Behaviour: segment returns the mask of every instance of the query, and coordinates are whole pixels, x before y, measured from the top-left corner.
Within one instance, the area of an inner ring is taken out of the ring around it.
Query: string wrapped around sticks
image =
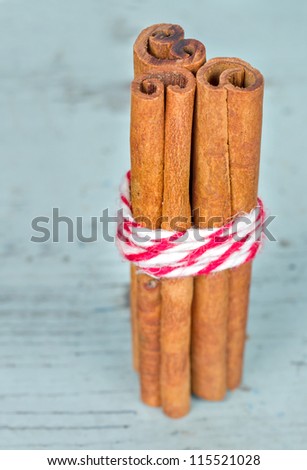
[[[118,225],[117,234],[117,245],[123,257],[137,266],[139,271],[147,274],[155,278],[175,278],[214,273],[227,269],[237,267],[252,260],[258,252],[262,244],[263,236],[263,225],[265,221],[265,213],[262,201],[258,197],[258,205],[248,213],[241,213],[234,217],[222,227],[209,229],[200,229],[193,227],[184,232],[159,229],[151,230],[136,222],[132,215],[130,197],[130,171],[125,176],[121,187],[120,194],[122,214],[122,219]]]

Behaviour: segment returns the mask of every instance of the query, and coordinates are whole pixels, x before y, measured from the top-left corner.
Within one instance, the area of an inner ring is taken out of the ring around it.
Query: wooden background
[[[175,2],[136,0],[121,1],[89,0],[0,0],[0,116],[1,170],[0,230],[1,242],[0,267],[0,447],[4,449],[187,449],[307,449],[307,297],[306,274],[307,253],[306,146],[306,2],[233,0]],[[59,208],[61,215],[84,218],[84,235],[91,233],[91,217],[99,217],[105,207],[115,213],[119,180],[129,165],[129,85],[132,75],[132,46],[134,38],[143,27],[163,21],[182,24],[188,36],[198,38],[206,44],[208,56],[239,56],[263,71],[266,81],[260,193],[275,221],[269,226],[278,242],[268,242],[254,267],[244,385],[220,404],[193,399],[190,416],[178,421],[168,420],[159,409],[146,408],[139,402],[137,377],[131,370],[131,360],[128,300],[128,266],[120,260],[113,243],[99,239],[97,243],[66,242],[66,227],[62,222],[60,242],[32,243],[31,219],[38,216],[52,217],[52,208]]]

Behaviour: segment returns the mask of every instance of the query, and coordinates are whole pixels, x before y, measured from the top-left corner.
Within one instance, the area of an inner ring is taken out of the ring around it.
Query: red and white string
[[[192,227],[185,232],[177,232],[160,229],[156,230],[149,230],[136,223],[132,215],[130,196],[130,171],[126,174],[120,189],[122,217],[117,226],[117,247],[124,258],[139,267],[139,271],[147,274],[155,278],[175,278],[208,274],[239,266],[253,259],[260,249],[263,238],[263,225],[265,221],[265,213],[262,201],[258,197],[258,205],[249,213],[240,213],[222,227],[211,229],[200,229]]]

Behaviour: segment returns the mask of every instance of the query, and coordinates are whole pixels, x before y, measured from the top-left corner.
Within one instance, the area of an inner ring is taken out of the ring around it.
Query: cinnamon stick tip
[[[196,76],[197,82],[207,87],[218,89],[225,88],[236,89],[236,91],[245,92],[249,92],[263,87],[264,81],[263,75],[255,68],[247,62],[237,58],[218,57],[208,60],[198,71]]]

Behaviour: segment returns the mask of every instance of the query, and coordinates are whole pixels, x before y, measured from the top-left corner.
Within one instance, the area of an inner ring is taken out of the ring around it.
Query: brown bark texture
[[[204,228],[222,226],[228,218],[242,211],[249,212],[257,203],[257,194],[262,116],[263,86],[263,77],[258,71],[242,60],[233,58],[217,58],[208,61],[197,73],[197,89],[195,122],[193,142],[193,173],[192,192],[194,221],[195,225]],[[200,276],[195,279],[192,322],[192,389],[195,394],[208,400],[222,400],[228,388],[232,389],[239,385],[241,380],[248,302],[251,262],[236,269],[206,276]]]
[[[134,77],[143,72],[151,71],[164,65],[175,67],[181,66],[191,71],[195,74],[200,67],[206,61],[206,53],[205,46],[199,41],[192,39],[184,39],[184,31],[179,25],[169,24],[155,24],[143,30],[138,37],[135,42],[133,50],[134,58]],[[138,317],[137,307],[138,283],[136,269],[132,268],[131,273],[130,303],[131,309],[132,353],[133,351],[133,365],[135,370],[139,371],[139,358]],[[158,291],[160,287],[158,283],[157,287]],[[145,284],[141,282],[141,286]]]
[[[132,352],[133,367],[135,371],[139,371],[139,334],[138,327],[137,304],[137,278],[136,269],[135,265],[131,264],[130,267],[130,304],[131,326]]]
[[[172,191],[166,181],[170,178],[169,172],[173,172],[173,162],[168,162],[177,150],[176,161],[182,159],[182,174],[177,175],[179,189],[189,191],[189,164],[195,80],[192,74],[184,69],[165,67],[137,77],[131,85],[131,132],[130,136],[131,152],[131,199],[134,218],[148,228],[153,229],[160,228],[162,215],[171,216],[175,213],[181,215],[177,210],[181,209],[187,212],[181,214],[190,218],[190,209],[185,197],[179,197],[183,202],[178,209],[178,196],[173,203]],[[160,379],[161,369],[160,336],[161,301],[160,282],[143,274],[137,274],[137,311],[139,327],[139,364],[142,400],[149,405],[157,406],[161,405],[161,383]],[[172,143],[166,139],[175,139]]]
[[[161,311],[161,394],[163,411],[172,418],[178,418],[188,413],[190,406],[190,343],[191,309],[193,290],[193,277],[177,279],[163,279],[161,285],[162,306]],[[169,230],[178,230],[183,231],[191,227],[191,213],[189,189],[192,128],[195,90],[195,80],[191,73],[186,73],[186,83],[180,83],[176,86],[168,87],[166,93],[164,166],[163,217],[162,228]]]

